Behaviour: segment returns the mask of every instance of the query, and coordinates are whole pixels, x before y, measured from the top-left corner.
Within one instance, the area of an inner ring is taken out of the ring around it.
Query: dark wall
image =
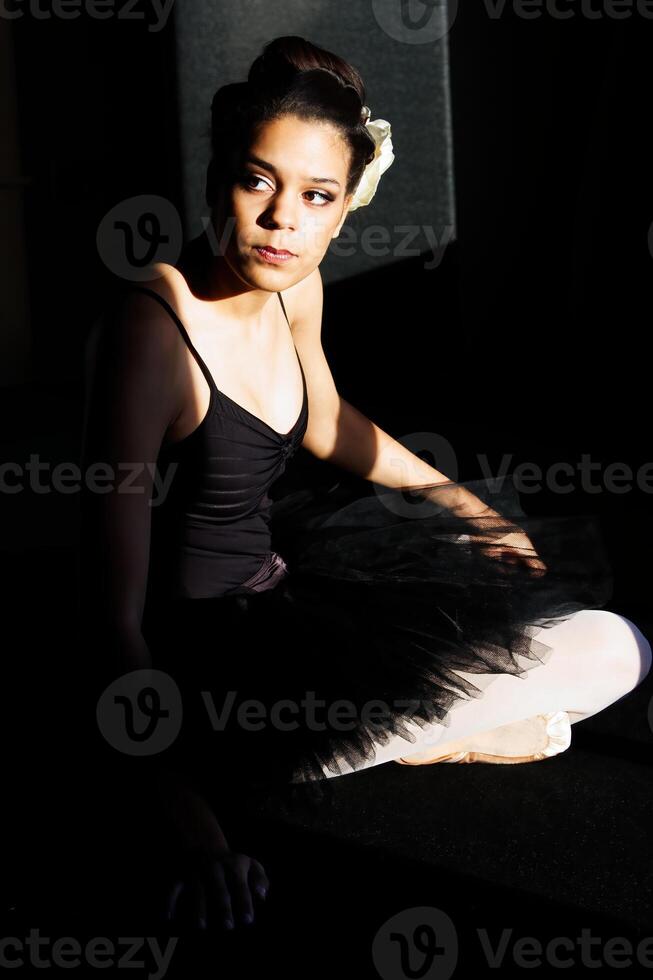
[[[25,198],[35,354],[34,377],[43,384],[75,383],[79,373],[78,349],[95,315],[102,308],[105,290],[113,278],[97,251],[95,234],[104,215],[115,204],[134,195],[155,193],[180,205],[179,159],[177,143],[176,67],[171,22],[163,31],[150,32],[148,21],[120,19],[95,20],[83,15],[74,20],[49,19],[39,20],[27,15],[13,22],[16,50],[20,132],[24,169],[31,179]]]
[[[428,251],[327,285],[323,340],[342,394],[396,437],[413,432],[439,433],[454,444],[461,478],[480,476],[479,454],[490,454],[494,466],[505,452],[513,468],[521,460],[578,464],[584,452],[604,468],[620,459],[634,468],[647,461],[649,364],[645,356],[648,322],[652,160],[647,136],[651,22],[640,19],[523,20],[507,11],[498,19],[489,18],[486,4],[459,4],[449,39],[454,178],[457,238],[436,261]],[[158,193],[184,213],[174,17],[158,32],[146,20],[37,20],[26,16],[14,22],[23,166],[31,181],[25,192],[36,387],[2,398],[8,411],[18,403],[14,435],[52,430],[73,448],[79,422],[81,350],[87,330],[103,305],[112,276],[96,251],[97,224],[113,205],[135,194]],[[641,592],[641,580],[627,558],[637,541],[652,542],[650,495],[636,488],[629,494],[542,494],[532,506],[600,510],[614,529],[614,548],[624,548],[624,572]],[[428,107],[431,93],[413,85],[405,99]]]
[[[650,56],[653,22],[639,20],[521,20],[513,15],[490,21],[482,4],[461,5],[451,39],[451,53],[457,209],[462,277],[460,294],[473,383],[486,390],[494,412],[504,414],[506,424],[555,446],[580,437],[601,445],[637,453],[644,439],[649,367],[642,355],[648,317],[646,301],[652,260],[646,240],[653,213],[650,188],[651,156],[646,104],[651,85]]]

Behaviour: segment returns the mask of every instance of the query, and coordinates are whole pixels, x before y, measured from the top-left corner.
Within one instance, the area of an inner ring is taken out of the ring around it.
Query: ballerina
[[[410,765],[445,761],[535,761],[569,747],[569,726],[629,694],[650,669],[651,647],[633,622],[602,608],[610,597],[611,574],[592,522],[527,516],[509,479],[498,490],[486,481],[453,482],[365,417],[337,393],[320,341],[323,286],[318,266],[351,211],[369,204],[394,157],[389,122],[371,118],[361,77],[352,64],[298,36],[271,41],[251,67],[247,81],[221,87],[212,101],[212,156],[206,180],[211,222],[200,236],[187,244],[175,266],[157,262],[148,281],[124,289],[89,345],[89,367],[95,371],[85,425],[85,458],[155,460],[160,475],[173,474],[164,498],[154,506],[152,469],[144,469],[136,493],[102,495],[87,501],[85,519],[90,547],[85,606],[94,624],[103,623],[112,670],[165,669],[194,706],[171,751],[156,769],[156,787],[190,865],[184,880],[191,917],[207,925],[207,894],[210,890],[226,923],[252,921],[256,886],[264,893],[269,882],[261,863],[233,849],[219,821],[219,806],[247,787],[326,785],[331,778],[389,761]],[[327,720],[247,726],[240,716],[216,737],[196,697],[197,691],[237,691],[242,702],[301,707],[309,691],[329,710],[342,701],[350,711],[347,721],[327,711]],[[388,492],[361,496],[342,482],[326,491],[304,491],[274,501],[268,493],[299,447]],[[178,883],[170,900],[173,915],[182,887]]]

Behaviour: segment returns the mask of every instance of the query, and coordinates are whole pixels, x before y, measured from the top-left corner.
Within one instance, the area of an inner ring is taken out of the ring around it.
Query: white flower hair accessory
[[[353,211],[360,207],[368,205],[374,196],[381,177],[394,161],[394,157],[390,123],[384,119],[370,120],[371,112],[369,106],[363,106],[361,112],[361,120],[364,121],[376,145],[375,156],[366,167],[356,188],[348,211]]]

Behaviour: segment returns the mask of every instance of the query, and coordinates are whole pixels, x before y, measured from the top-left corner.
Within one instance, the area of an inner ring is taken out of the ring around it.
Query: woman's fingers
[[[210,870],[211,905],[218,920],[226,924],[229,920],[234,925],[248,925],[254,923],[255,915],[253,899],[254,893],[265,898],[269,884],[269,880],[262,865],[257,861],[244,854],[231,854],[227,858],[215,861]]]
[[[179,898],[185,887],[185,883],[181,880],[177,880],[167,894],[166,911],[166,917],[169,922],[173,920],[177,912],[177,905]]]
[[[194,902],[193,917],[193,926],[197,925],[201,929],[207,929],[207,902],[205,890],[201,881],[197,881],[197,887],[193,889],[192,893]]]
[[[263,898],[267,897],[267,892],[269,888],[269,879],[263,867],[260,862],[252,857],[250,868],[250,883],[256,894]]]
[[[195,859],[183,878],[176,880],[166,895],[166,912],[168,921],[176,920],[193,928],[208,929],[214,924],[231,930],[237,925],[253,924],[255,916],[253,898],[254,894],[265,899],[269,885],[269,880],[262,864],[246,855],[230,853],[226,855],[204,857],[199,865]]]
[[[224,865],[220,859],[213,859],[208,870],[208,883],[210,890],[210,898],[211,912],[219,923],[230,930],[235,925],[231,897]]]
[[[170,890],[166,894],[166,916],[168,922],[174,922],[187,927],[204,929],[208,928],[207,911],[207,901],[204,887],[198,876],[191,872],[183,879],[177,879]]]
[[[537,554],[534,548],[524,549],[511,545],[487,545],[482,546],[486,556],[499,561],[501,570],[508,573],[517,568],[523,563],[534,576],[539,577],[547,573],[547,566]]]
[[[179,903],[181,906],[181,916],[182,922],[192,929],[198,928],[204,928],[207,926],[202,926],[202,921],[206,922],[206,899],[202,883],[196,875],[191,875],[185,883],[185,888]]]
[[[545,563],[539,560],[535,560],[531,565],[531,569],[536,576],[540,577],[545,574],[549,570]]]
[[[254,921],[254,913],[253,902],[249,882],[250,858],[242,853],[234,856],[231,866],[233,881],[233,891],[232,895],[234,911],[239,923],[247,925]]]

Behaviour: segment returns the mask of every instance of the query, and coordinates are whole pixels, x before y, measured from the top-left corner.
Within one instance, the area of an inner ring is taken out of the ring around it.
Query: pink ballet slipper
[[[448,744],[457,747],[444,754],[434,755],[432,751],[395,759],[398,764],[421,765],[441,762],[462,763],[485,762],[495,764],[511,764],[537,761],[564,752],[571,744],[571,725],[568,712],[560,711],[545,713],[504,725]]]

